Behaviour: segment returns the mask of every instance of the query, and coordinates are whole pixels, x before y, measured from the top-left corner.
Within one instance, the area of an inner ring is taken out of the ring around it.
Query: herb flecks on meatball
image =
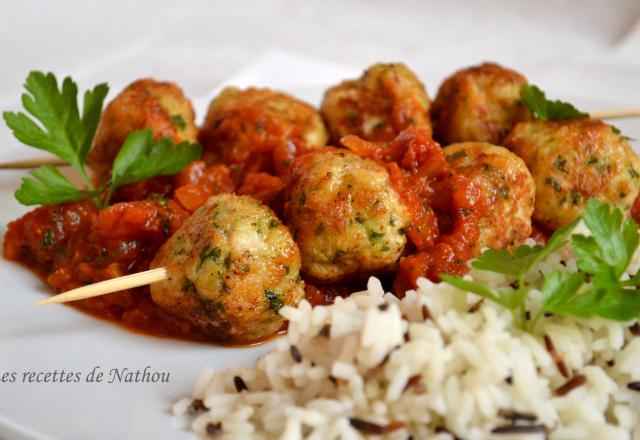
[[[161,248],[150,267],[167,267],[169,278],[166,282],[151,284],[151,294],[154,301],[166,310],[207,330],[215,340],[233,342],[253,342],[275,333],[284,322],[278,311],[284,305],[295,305],[304,295],[304,285],[299,274],[301,265],[299,251],[288,230],[269,209],[250,197],[225,194],[211,197],[205,205],[194,212]]]
[[[551,231],[570,223],[582,213],[587,202],[591,198],[614,205],[628,212],[640,190],[640,159],[633,150],[630,144],[611,126],[599,120],[546,121],[538,120],[518,124],[505,141],[505,146],[523,159],[534,177],[536,186],[536,195],[534,220]]]
[[[348,151],[331,148],[298,157],[294,162],[287,192],[285,210],[286,222],[300,248],[302,256],[303,272],[312,278],[324,282],[332,282],[358,275],[363,275],[394,269],[404,249],[406,242],[405,229],[410,222],[408,211],[391,184],[386,168],[370,159],[364,159]]]

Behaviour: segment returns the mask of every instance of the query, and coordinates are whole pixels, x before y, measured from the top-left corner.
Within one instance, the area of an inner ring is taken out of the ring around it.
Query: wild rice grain
[[[635,381],[637,382],[631,382],[627,384],[627,388],[634,391],[640,392],[640,381]]]
[[[635,323],[629,327],[630,332],[635,336],[640,336],[640,323],[637,322]]]
[[[331,325],[327,324],[322,327],[317,336],[325,338],[330,338]]]
[[[535,434],[546,433],[547,429],[545,425],[504,425],[492,429],[491,433],[496,434],[504,434],[508,435],[517,434]]]
[[[467,312],[470,313],[474,313],[478,311],[484,302],[484,298],[482,298],[476,302],[469,308]]]
[[[568,369],[565,363],[560,354],[556,352],[554,345],[551,339],[548,335],[544,335],[544,340],[545,346],[548,352],[554,360],[559,371],[565,378],[569,379],[571,375],[570,374]]]
[[[400,429],[404,428],[406,425],[406,423],[402,421],[391,421],[385,428],[385,432],[389,433],[394,431]]]
[[[522,421],[533,422],[537,420],[536,414],[524,413],[514,410],[502,408],[498,412],[498,416],[514,422],[520,420]]]
[[[204,404],[203,400],[201,399],[194,399],[191,404],[188,410],[191,414],[207,410],[207,408]]]
[[[432,319],[432,316],[428,306],[425,304],[422,305],[422,310],[423,320],[428,320]]]
[[[239,376],[234,376],[234,384],[237,391],[239,393],[243,391],[248,391],[248,388],[246,384],[243,379]]]
[[[296,363],[300,363],[302,360],[302,356],[299,350],[296,345],[291,345],[290,348],[290,352],[291,356]]]
[[[378,309],[381,311],[386,311],[388,309],[389,305],[388,303],[383,303],[378,306]]]
[[[580,387],[586,383],[586,377],[583,375],[577,375],[556,390],[554,391],[554,395],[559,397],[567,394],[576,388]]]
[[[462,440],[462,439],[452,432],[447,429],[443,427],[437,427],[435,430],[436,433],[442,433],[450,435],[453,439],[454,440]]]
[[[207,435],[211,436],[215,436],[221,434],[222,432],[222,428],[221,423],[208,423],[206,426],[206,431]]]
[[[386,428],[383,426],[357,418],[350,418],[349,420],[352,427],[357,430],[365,434],[380,435],[384,434],[386,432]]]
[[[421,383],[422,376],[421,374],[417,374],[410,377],[407,382],[403,391],[404,392],[413,387],[416,394],[423,394],[426,392],[426,388],[422,382]]]

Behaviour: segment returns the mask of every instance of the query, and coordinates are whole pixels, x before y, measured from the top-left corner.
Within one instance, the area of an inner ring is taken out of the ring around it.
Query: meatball
[[[278,312],[283,305],[295,305],[304,295],[304,284],[300,277],[300,253],[288,230],[269,209],[250,197],[224,194],[211,197],[207,203],[192,214],[175,234],[162,246],[151,264],[152,268],[167,267],[168,279],[164,282],[150,285],[153,301],[174,315],[187,320],[209,332],[215,340],[231,342],[254,342],[275,333],[284,323]]]
[[[394,269],[404,249],[406,241],[404,230],[411,222],[408,211],[391,185],[389,174],[385,168],[372,160],[362,158],[346,150],[329,148],[297,157],[293,164],[286,197],[285,218],[301,251],[303,272],[315,280],[322,282],[332,282],[359,275]]]
[[[337,144],[343,136],[353,134],[370,141],[391,141],[403,130],[411,126],[427,128],[430,132],[432,126],[429,117],[430,100],[423,85],[409,68],[402,63],[386,64],[372,65],[359,79],[345,81],[328,89],[325,94],[321,107],[321,112],[327,124],[333,144]]]
[[[175,142],[188,141],[195,141],[197,136],[197,130],[194,123],[194,113],[191,103],[182,93],[181,89],[173,83],[167,82],[159,82],[152,79],[142,79],[134,82],[127,87],[109,103],[102,115],[93,145],[88,157],[88,161],[100,182],[107,180],[112,164],[122,145],[130,133],[136,130],[151,129],[156,139],[165,138],[172,138]]]
[[[520,244],[531,235],[532,228],[531,223],[535,197],[534,181],[523,160],[505,148],[486,143],[474,142],[453,144],[443,149],[450,172],[471,178],[477,182],[486,211],[480,216],[478,224],[480,235],[473,248],[472,255],[479,255],[483,248],[503,248]]]
[[[485,63],[481,65],[460,70],[444,81],[439,90],[431,110],[434,128],[434,138],[442,144],[471,141],[484,142],[501,145],[505,137],[517,123],[530,118],[530,112],[520,99],[522,86],[526,83],[526,78],[517,72],[492,63]]]
[[[535,180],[536,188],[536,198],[533,219],[547,230],[552,231],[571,222],[581,214],[589,198],[612,204],[628,212],[640,190],[640,160],[628,142],[612,127],[599,120],[538,121],[519,123],[505,141],[505,146],[522,158],[530,170]]]
[[[227,87],[211,103],[199,137],[204,149],[204,157],[208,164],[219,163],[244,167],[243,173],[264,171],[281,176],[285,175],[297,150],[318,148],[326,144],[328,136],[320,115],[315,108],[287,94],[267,89],[249,88],[245,90],[240,90],[234,87]]]

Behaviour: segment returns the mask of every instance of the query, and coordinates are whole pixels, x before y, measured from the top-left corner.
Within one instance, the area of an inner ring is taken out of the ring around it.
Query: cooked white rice
[[[640,337],[634,335],[629,324],[597,319],[579,319],[554,316],[541,319],[534,336],[514,328],[510,312],[471,294],[460,293],[454,287],[420,279],[418,291],[409,291],[402,301],[383,291],[379,280],[370,278],[367,290],[345,299],[338,298],[334,305],[313,307],[304,300],[296,308],[284,307],[281,312],[290,321],[287,335],[251,368],[238,367],[218,372],[206,368],[199,377],[192,397],[182,399],[173,406],[173,413],[198,434],[223,439],[358,439],[366,437],[397,439],[548,439],[559,440],[596,439],[640,439],[640,392],[629,389],[628,383],[640,381]],[[565,250],[552,255],[528,276],[532,279],[558,267],[562,258],[568,271],[575,267]],[[470,276],[504,286],[511,282],[504,277],[472,270]],[[529,308],[536,310],[535,291]],[[545,334],[554,351],[545,345]]]

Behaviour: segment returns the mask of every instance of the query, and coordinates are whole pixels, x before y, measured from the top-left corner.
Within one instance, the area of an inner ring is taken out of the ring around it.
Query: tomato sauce
[[[195,161],[176,176],[157,178],[127,186],[116,191],[115,204],[99,210],[89,201],[85,201],[40,207],[9,224],[4,243],[4,258],[23,264],[38,274],[57,291],[64,291],[88,284],[146,270],[160,247],[180,226],[183,220],[215,194],[229,192],[249,195],[270,206],[278,213],[283,211],[286,177],[261,171],[262,165],[254,163],[239,174],[230,166],[219,164],[207,167],[204,161]],[[414,286],[418,277],[425,277],[438,281],[440,274],[464,274],[467,270],[466,262],[472,257],[470,250],[479,236],[478,222],[487,210],[476,182],[472,178],[450,173],[441,148],[424,129],[407,129],[391,142],[372,143],[353,136],[343,137],[343,144],[360,155],[377,161],[388,169],[391,183],[410,212],[412,222],[405,232],[409,240],[406,255],[400,261],[392,288],[398,295]],[[203,331],[187,322],[167,313],[152,301],[147,286],[72,303],[77,307],[96,316],[118,322],[133,330],[155,335],[201,341],[211,341]],[[320,285],[306,280],[306,298],[314,305],[329,304],[336,298],[364,288],[363,280],[354,280],[332,285]],[[289,162],[291,152],[276,149],[271,152],[279,158],[276,162]]]
[[[376,143],[365,141],[354,136],[347,136],[340,141],[359,155],[383,162],[389,171],[391,182],[411,214],[412,222],[406,231],[414,250],[413,254],[401,259],[393,289],[396,295],[402,295],[407,289],[415,288],[417,278],[425,277],[438,282],[441,273],[461,275],[467,272],[466,262],[472,257],[471,250],[480,233],[478,222],[488,209],[481,196],[480,187],[470,177],[453,174],[447,166],[442,149],[438,143],[432,140],[429,132],[423,129],[411,128],[400,133],[393,141],[386,143]]]

